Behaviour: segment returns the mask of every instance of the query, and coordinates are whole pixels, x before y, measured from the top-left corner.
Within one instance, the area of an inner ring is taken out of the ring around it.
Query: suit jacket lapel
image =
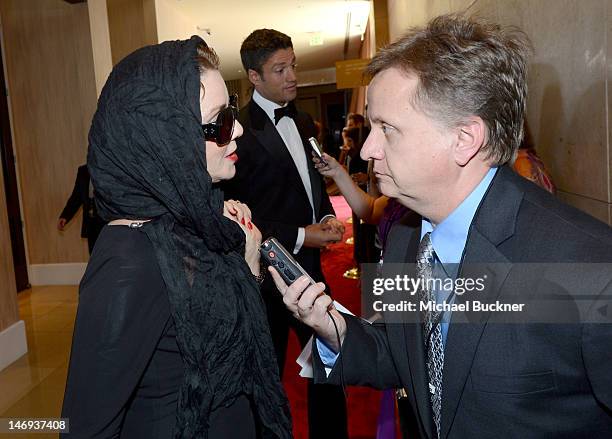
[[[512,267],[510,261],[499,251],[498,246],[514,234],[515,222],[523,196],[522,192],[513,185],[507,183],[507,175],[511,171],[505,166],[499,169],[476,214],[469,233],[462,263],[459,272],[459,277],[473,279],[485,276],[485,291],[457,296],[456,303],[463,303],[467,300],[478,300],[485,303],[493,303],[498,297],[502,286]],[[447,437],[453,422],[461,396],[463,392],[479,342],[491,313],[468,314],[460,312],[453,312],[445,349],[442,393],[441,438]],[[479,321],[474,321],[477,316]]]
[[[412,389],[407,389],[414,392],[415,405],[417,414],[428,437],[433,437],[434,426],[432,410],[429,398],[425,351],[424,349],[422,328],[420,324],[412,322],[405,322],[400,326],[406,348],[409,370],[399,370],[400,376],[410,373],[410,379],[403,381],[412,383]],[[414,264],[420,239],[421,229],[410,227],[400,224],[396,224],[391,231],[387,240],[387,250],[384,256],[385,264],[403,263]]]
[[[321,191],[322,179],[321,177],[314,167],[311,158],[310,147],[308,143],[307,135],[308,131],[306,123],[307,121],[299,112],[295,120],[295,121],[304,149],[311,186],[315,214],[315,218],[319,220],[319,215],[321,204]]]
[[[296,166],[290,153],[272,121],[269,118],[261,107],[252,100],[249,103],[249,110],[250,124],[252,132],[259,142],[275,161],[286,161],[294,171],[289,173],[289,179],[291,183],[306,199],[305,201],[309,203],[307,193]]]
[[[461,397],[463,392],[480,339],[490,313],[478,313],[478,321],[473,313],[466,313],[454,311],[452,315],[444,355],[444,366],[442,392],[441,437],[446,438],[449,432]],[[459,304],[474,300],[478,300],[485,303],[493,303],[497,299],[502,285],[511,269],[511,265],[505,257],[484,237],[477,231],[472,231],[469,239],[470,247],[460,270],[459,277],[475,279],[485,277],[485,289],[481,292],[457,296],[455,303]],[[473,261],[489,260],[488,264],[471,264]]]
[[[273,123],[268,117],[261,107],[251,100],[249,104],[249,108],[251,123],[251,129],[253,134],[268,153],[276,161],[286,161],[295,172],[290,172],[289,175],[291,183],[297,186],[306,194],[296,166],[284,142]]]

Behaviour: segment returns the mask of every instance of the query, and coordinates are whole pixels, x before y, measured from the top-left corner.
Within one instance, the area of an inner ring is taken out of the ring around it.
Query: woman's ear
[[[466,166],[474,156],[478,153],[485,143],[486,137],[486,126],[483,120],[479,117],[472,117],[461,124],[458,128],[457,140],[453,151],[455,162],[460,166]]]

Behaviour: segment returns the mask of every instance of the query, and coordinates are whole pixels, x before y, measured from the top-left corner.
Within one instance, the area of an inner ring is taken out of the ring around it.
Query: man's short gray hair
[[[487,159],[498,165],[509,162],[522,141],[527,92],[527,60],[532,48],[528,37],[517,27],[506,27],[459,15],[444,15],[433,19],[423,28],[412,28],[399,40],[378,52],[368,67],[367,73],[373,76],[389,68],[397,68],[401,71],[418,76],[418,84],[412,103],[431,117],[450,126],[456,126],[468,117],[475,115],[483,120],[487,128],[487,136],[482,151],[487,152]]]

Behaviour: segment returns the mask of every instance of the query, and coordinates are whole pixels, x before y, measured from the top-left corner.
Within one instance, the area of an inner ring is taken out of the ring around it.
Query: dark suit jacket
[[[503,167],[498,171],[473,220],[466,245],[460,276],[465,277],[472,263],[485,263],[492,275],[480,300],[488,302],[510,300],[517,291],[537,297],[554,289],[589,296],[602,301],[591,309],[602,311],[600,324],[539,323],[519,324],[499,323],[498,314],[473,323],[459,323],[467,317],[458,311],[453,313],[446,343],[442,395],[441,438],[595,438],[612,437],[612,308],[609,304],[612,273],[608,264],[593,264],[593,270],[569,274],[565,269],[575,263],[612,263],[612,233],[610,227],[575,209],[561,203],[545,191]],[[405,387],[418,421],[417,432],[421,437],[432,438],[434,430],[428,393],[423,336],[419,323],[392,323],[386,314],[387,324],[370,326],[354,318],[347,318],[348,331],[341,350],[346,383],[386,388]],[[414,262],[421,230],[398,223],[390,234],[385,262]],[[339,362],[334,368],[327,381],[319,357],[315,355],[315,379],[321,382],[339,383]],[[564,262],[568,264],[541,274],[526,271],[527,263],[549,263]],[[466,301],[463,295],[457,302]]]
[[[239,158],[236,164],[236,174],[234,178],[224,183],[225,199],[238,199],[247,204],[251,210],[254,222],[261,231],[264,239],[274,236],[292,253],[297,238],[298,228],[312,224],[313,213],[307,194],[296,167],[286,147],[275,126],[263,110],[252,100],[240,112],[239,120],[244,129],[244,135],[237,140],[237,153]],[[312,136],[316,137],[316,128],[310,116],[299,111],[295,122],[301,137],[305,151],[312,190],[316,221],[329,214],[334,213],[322,178],[313,165],[307,139]],[[319,250],[303,247],[296,256],[299,263],[317,280],[322,280]]]
[[[88,229],[90,218],[88,214],[89,210],[91,207],[91,201],[89,197],[89,188],[90,176],[86,165],[79,166],[73,190],[65,206],[60,215],[60,217],[70,221],[74,216],[80,207],[83,206],[82,224],[81,231],[81,237],[87,238],[88,234]]]

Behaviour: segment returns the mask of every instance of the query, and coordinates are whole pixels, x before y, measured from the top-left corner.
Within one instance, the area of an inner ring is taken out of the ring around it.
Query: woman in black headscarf
[[[291,438],[291,424],[287,401],[280,382],[274,352],[255,276],[260,275],[258,248],[261,235],[251,223],[249,209],[235,202],[223,203],[223,195],[214,183],[234,176],[235,138],[242,134],[219,71],[216,55],[198,36],[186,41],[167,42],[138,50],[116,65],[102,92],[89,135],[88,163],[99,213],[109,223],[100,236],[81,284],[79,303],[62,416],[70,419],[70,437],[175,438]]]

